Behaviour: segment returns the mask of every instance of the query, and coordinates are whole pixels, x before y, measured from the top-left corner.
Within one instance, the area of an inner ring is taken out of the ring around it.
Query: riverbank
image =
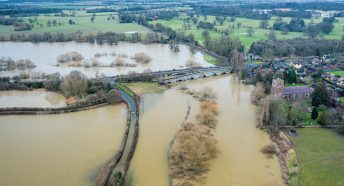
[[[280,132],[272,134],[270,134],[271,136],[272,141],[273,141],[277,144],[278,150],[277,155],[281,169],[282,177],[287,185],[297,185],[298,181],[298,163],[295,152],[293,148],[293,144],[288,137],[284,132],[280,131]]]

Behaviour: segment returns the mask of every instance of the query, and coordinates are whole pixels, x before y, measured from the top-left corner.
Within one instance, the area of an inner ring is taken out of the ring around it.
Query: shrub
[[[57,58],[57,62],[60,63],[64,63],[75,62],[83,60],[84,58],[80,53],[73,51],[75,52],[70,52],[63,54],[59,55]]]
[[[202,113],[204,111],[208,111],[216,115],[218,115],[219,111],[218,110],[218,105],[216,103],[208,101],[204,101],[206,102],[202,102],[201,105],[201,109]]]
[[[88,88],[87,93],[88,94],[95,94],[98,90],[96,86],[92,86]]]
[[[136,64],[134,64],[126,63],[125,60],[119,57],[118,57],[109,65],[112,67],[136,67]]]
[[[328,118],[326,111],[324,112],[322,112],[318,117],[317,121],[319,125],[324,126],[329,125],[329,122],[327,116]]]
[[[133,58],[136,62],[144,64],[149,64],[147,63],[151,62],[152,58],[147,54],[143,53],[136,53],[134,57]]]
[[[189,59],[185,64],[185,66],[193,68],[201,67],[201,64],[197,62],[193,59]]]
[[[208,164],[205,162],[215,157],[218,151],[216,144],[217,142],[215,138],[204,130],[205,129],[201,127],[190,123],[186,123],[181,131],[178,132],[176,136],[176,140],[171,149],[169,155],[169,159],[171,167],[171,177],[193,178],[195,179],[199,176],[204,173],[208,170]]]
[[[215,91],[213,91],[215,90],[209,87],[205,87],[203,88],[199,91],[199,96],[201,101],[211,101],[216,99],[217,95]]]
[[[209,111],[204,111],[202,112],[196,116],[197,120],[199,123],[207,126],[211,128],[215,128],[216,126],[217,121],[216,117],[214,113]]]
[[[112,104],[115,103],[120,102],[121,100],[119,92],[115,89],[110,90],[106,95],[106,98],[108,102]]]
[[[99,97],[97,94],[91,94],[86,96],[86,101],[90,103],[94,103],[94,102],[98,101]]]
[[[318,117],[318,111],[316,107],[313,107],[311,115],[311,119],[316,120]]]
[[[341,126],[337,128],[337,130],[339,134],[344,135],[344,126]]]
[[[48,80],[43,83],[44,88],[50,91],[59,91],[60,89],[61,80]]]
[[[279,151],[276,145],[272,144],[268,144],[270,145],[265,145],[261,150],[264,154],[271,155],[278,154],[279,152]]]

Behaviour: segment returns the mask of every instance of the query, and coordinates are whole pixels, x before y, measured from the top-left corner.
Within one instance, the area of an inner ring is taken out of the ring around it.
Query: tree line
[[[305,56],[319,56],[330,53],[344,53],[344,40],[331,40],[325,39],[303,38],[292,38],[294,39],[270,41],[272,40],[260,41],[252,44],[252,45],[248,51],[256,55],[259,55],[266,58],[276,57]]]
[[[44,8],[39,6],[23,5],[1,5],[0,8],[0,15],[19,16],[32,16],[42,14],[56,13],[60,13],[62,10],[63,9],[55,8]]]
[[[272,27],[274,30],[278,30],[282,31],[282,34],[286,34],[289,32],[304,32],[309,36],[314,38],[315,37],[321,33],[325,34],[329,34],[334,28],[334,27],[333,23],[336,21],[334,17],[326,18],[325,18],[321,21],[323,22],[317,23],[310,22],[307,26],[304,20],[300,18],[292,18],[289,23],[283,22],[283,20],[280,16],[275,22]]]
[[[101,44],[118,44],[118,42],[130,42],[135,43],[139,42],[148,43],[164,43],[164,44],[168,43],[168,39],[162,35],[157,33],[149,33],[145,34],[137,33],[128,34],[122,33],[107,32],[103,33],[99,32],[100,33],[85,33],[81,32],[71,33],[53,33],[48,32],[41,34],[36,33],[30,34],[12,34],[8,37],[2,36],[0,34],[0,41],[6,41],[29,42],[66,42],[70,41],[81,42],[85,42]]]

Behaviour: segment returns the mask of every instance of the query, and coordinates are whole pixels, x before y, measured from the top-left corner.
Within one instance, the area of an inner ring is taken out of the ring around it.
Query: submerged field
[[[244,45],[247,50],[251,45],[253,43],[258,41],[267,39],[268,29],[263,29],[259,28],[260,20],[256,20],[244,18],[236,18],[234,22],[231,22],[228,17],[222,26],[218,24],[214,27],[219,30],[223,30],[234,27],[231,34],[228,35],[231,37],[238,38]],[[192,24],[191,28],[187,30],[183,29],[184,20],[188,16],[180,16],[170,20],[157,20],[150,22],[154,24],[160,23],[173,29],[180,32],[185,32],[185,34],[193,34],[196,40],[202,44],[204,40],[202,36],[203,29],[199,29],[194,25]],[[344,18],[335,18],[339,21],[334,23],[335,27],[333,31],[329,34],[324,36],[324,38],[331,39],[340,39],[344,33],[343,27],[344,25]],[[275,31],[276,37],[278,39],[288,39],[298,37],[307,37],[301,32],[290,32],[286,35],[283,35],[281,31]],[[198,18],[199,21],[206,21],[212,23],[216,20],[214,16],[207,16],[206,20],[203,16]],[[219,32],[209,31],[211,39],[216,39],[220,38],[222,34]],[[255,28],[255,33],[251,36],[247,36],[247,27],[251,27]],[[276,19],[276,17],[272,17],[269,21],[269,26],[272,26]],[[291,18],[283,18],[283,22],[289,22]],[[321,19],[313,19],[314,22],[316,23],[321,21]],[[311,20],[311,19],[304,19],[307,25]],[[238,23],[242,25],[238,29]]]
[[[314,185],[312,186],[320,185],[318,186],[327,185],[344,185],[344,154],[343,156],[344,148],[344,136],[340,136],[336,131],[331,129],[311,128],[307,128],[303,129],[297,129],[298,135],[295,137],[290,137],[295,145],[295,150],[299,160],[299,185]]]

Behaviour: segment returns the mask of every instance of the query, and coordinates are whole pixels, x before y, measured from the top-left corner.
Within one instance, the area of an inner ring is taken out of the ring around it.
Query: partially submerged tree
[[[184,64],[188,67],[194,68],[201,67],[201,64],[194,60],[194,59],[191,59],[187,60],[188,61]]]
[[[136,62],[144,64],[149,64],[147,63],[151,62],[152,58],[147,54],[142,52],[140,53],[136,53],[134,57],[133,58]]]
[[[210,87],[206,87],[202,88],[199,92],[199,97],[201,101],[214,101],[217,97],[217,95],[214,89]]]
[[[265,89],[262,83],[261,82],[257,82],[255,89],[251,92],[251,102],[256,105],[258,105],[258,104],[262,98],[263,99],[265,96]]]

